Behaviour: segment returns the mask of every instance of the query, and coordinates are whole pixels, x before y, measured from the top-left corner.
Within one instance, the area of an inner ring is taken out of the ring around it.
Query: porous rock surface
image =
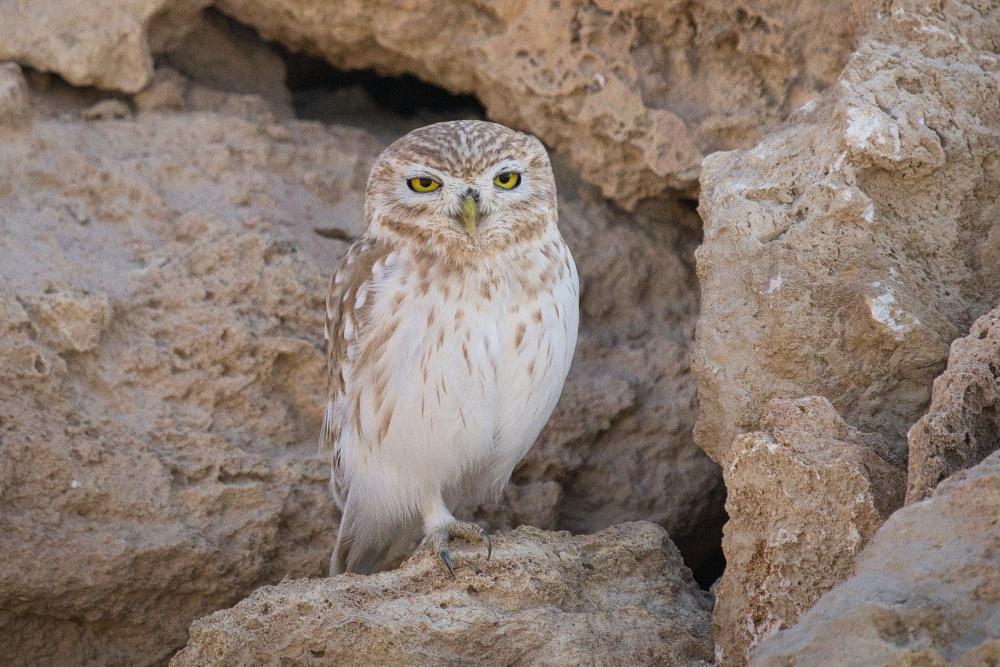
[[[722,545],[727,556],[727,569],[714,591],[718,600],[715,611],[715,634],[722,660],[737,664],[740,656],[780,628],[790,627],[821,595],[852,574],[855,558],[890,514],[902,505],[906,486],[905,465],[877,434],[864,433],[845,424],[825,397],[808,397],[800,399],[775,399],[770,402],[759,431],[738,436],[731,462],[726,470],[728,521]]]
[[[939,485],[929,499],[909,505],[892,516],[876,534],[857,560],[855,574],[828,593],[793,627],[762,643],[751,657],[749,667],[808,667],[826,665],[862,665],[876,667],[895,665],[954,665],[964,667],[987,667],[1000,662],[1000,453],[995,453],[978,465],[951,477]]]
[[[6,64],[0,71],[0,130],[0,362],[0,653],[18,664],[159,665],[185,643],[190,621],[240,600],[261,584],[326,573],[336,518],[328,493],[329,465],[315,456],[323,393],[322,312],[330,271],[353,238],[362,233],[361,197],[369,166],[383,146],[413,127],[438,119],[372,116],[369,129],[287,120],[287,96],[274,95],[273,77],[261,77],[260,95],[207,88],[167,66],[157,69],[150,87],[131,99],[70,87],[42,74]],[[652,519],[672,532],[693,565],[705,556],[721,528],[723,493],[718,467],[696,448],[691,435],[696,407],[689,359],[697,302],[693,263],[695,214],[683,206],[632,215],[608,203],[565,168],[560,168],[561,225],[581,267],[583,325],[574,368],[552,422],[517,472],[506,497],[496,505],[458,509],[494,531],[523,523],[588,532],[630,519]],[[203,42],[195,55],[173,51],[173,61],[207,81],[220,60],[243,68],[272,61],[231,34],[215,62]]]
[[[765,420],[771,401],[821,396],[860,439],[879,438],[889,450],[885,462],[906,460],[906,432],[927,410],[934,378],[945,369],[950,343],[1000,300],[1000,248],[997,244],[997,194],[1000,190],[1000,58],[1000,7],[996,3],[903,1],[862,6],[870,29],[833,87],[791,115],[785,128],[770,135],[751,150],[712,154],[703,163],[700,211],[705,222],[705,242],[696,252],[702,299],[693,367],[699,379],[700,416],[695,433],[698,444],[722,465],[731,493],[779,482],[790,451],[781,447],[771,456]],[[725,547],[729,567],[714,612],[720,665],[741,665],[755,641],[793,622],[823,592],[849,573],[851,557],[892,508],[869,512],[853,543],[832,547],[822,539],[802,540],[773,533],[786,515],[792,525],[810,525],[813,535],[842,535],[852,524],[847,506],[800,498],[791,508],[785,493],[771,492],[732,498],[727,505],[732,516],[772,518],[762,523],[735,522]],[[836,472],[841,490],[873,488],[863,505],[878,508],[878,498],[900,500],[897,473],[876,476],[856,459]],[[814,474],[823,487],[827,456],[843,447],[828,442],[820,453],[796,454],[797,462],[816,457],[795,479]],[[807,571],[817,562],[838,563],[819,576],[785,580],[777,587],[760,572]],[[754,452],[758,474],[743,467],[747,451]],[[815,427],[830,425],[825,408]],[[782,547],[759,548],[789,538]]]
[[[850,1],[785,3],[772,0],[744,6],[718,0],[688,3],[636,0],[493,2],[409,2],[353,0],[219,0],[214,6],[291,49],[323,56],[342,69],[374,69],[387,74],[412,74],[456,93],[474,93],[486,106],[492,119],[535,133],[548,144],[569,155],[578,174],[630,209],[639,199],[696,187],[701,158],[712,150],[749,146],[814,94],[833,82],[855,44]],[[92,3],[3,0],[0,11],[6,19],[0,29],[0,59],[16,59],[37,69],[57,72],[71,82],[136,93],[153,77],[153,54],[169,50],[192,33],[194,15],[213,0],[140,0],[112,10],[110,1]]]
[[[1000,447],[1000,307],[976,320],[967,336],[952,342],[947,370],[935,379],[930,410],[909,430],[909,478],[906,502],[910,504],[928,497],[943,479],[961,470],[974,466]]]
[[[192,624],[190,644],[171,661],[171,667],[310,664],[315,665],[614,665],[643,666],[708,665],[712,658],[710,596],[698,589],[664,530],[650,523],[632,523],[577,537],[525,527],[495,538],[492,560],[486,561],[481,547],[455,547],[456,579],[452,581],[435,554],[423,551],[396,570],[372,576],[345,575],[324,579],[293,581],[259,589],[232,609],[217,612]]]

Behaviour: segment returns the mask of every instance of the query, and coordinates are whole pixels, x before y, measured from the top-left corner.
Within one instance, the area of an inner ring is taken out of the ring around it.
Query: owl
[[[376,159],[367,182],[364,209],[366,232],[341,259],[332,277],[326,305],[327,400],[319,447],[332,461],[332,492],[342,514],[330,573],[373,573],[392,567],[394,556],[419,533],[454,578],[448,547],[451,537],[483,541],[488,559],[493,547],[488,535],[479,525],[457,521],[449,509],[460,501],[474,504],[499,496],[517,464],[530,449],[557,403],[575,350],[579,316],[579,281],[574,261],[557,228],[556,188],[546,149],[536,138],[487,121],[454,121],[422,127],[397,140]]]

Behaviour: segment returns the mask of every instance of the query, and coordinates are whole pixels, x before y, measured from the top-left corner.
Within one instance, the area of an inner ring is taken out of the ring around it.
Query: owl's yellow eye
[[[407,183],[410,189],[416,192],[424,193],[433,191],[439,188],[441,184],[433,179],[428,177],[420,177],[409,179]]]
[[[498,175],[494,178],[494,184],[504,189],[510,190],[518,186],[521,181],[521,175],[516,172],[505,172]]]

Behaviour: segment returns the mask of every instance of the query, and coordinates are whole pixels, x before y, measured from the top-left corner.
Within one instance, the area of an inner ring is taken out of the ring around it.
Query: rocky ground
[[[0,126],[0,653],[16,665],[152,665],[179,664],[350,664],[348,654],[400,665],[416,654],[436,664],[709,664],[945,664],[987,665],[999,660],[1000,596],[996,595],[996,451],[1000,444],[1000,273],[1000,7],[989,1],[670,3],[618,0],[484,3],[226,0],[140,0],[128,3],[38,0],[4,7],[0,35]],[[377,577],[323,579],[336,523],[326,463],[316,456],[322,391],[322,305],[331,268],[361,230],[360,206],[367,170],[380,149],[411,128],[446,118],[483,116],[535,133],[553,150],[560,198],[560,224],[581,269],[583,322],[576,359],[557,411],[499,503],[459,510],[494,531],[535,525],[498,536],[494,561],[462,550],[455,583],[423,555]]]

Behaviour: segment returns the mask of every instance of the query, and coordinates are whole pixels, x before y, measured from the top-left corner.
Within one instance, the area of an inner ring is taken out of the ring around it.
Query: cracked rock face
[[[1000,447],[1000,307],[976,320],[968,336],[953,341],[947,370],[935,380],[930,410],[909,430],[909,483],[906,500],[907,505],[929,497],[939,482],[958,471],[974,466]]]
[[[711,661],[710,596],[698,589],[663,529],[648,523],[632,523],[577,537],[525,527],[494,539],[493,559],[486,561],[480,548],[453,548],[457,579],[452,581],[435,555],[424,551],[396,570],[367,577],[354,575],[289,582],[259,589],[240,604],[197,621],[192,627],[190,644],[171,661],[171,667],[308,664],[323,665],[458,665],[462,664],[505,665],[524,663],[548,665],[606,664],[643,666],[706,665]]]
[[[342,69],[373,69],[386,74],[412,74],[455,93],[475,94],[487,108],[491,119],[534,133],[568,157],[584,180],[599,187],[603,194],[631,209],[640,199],[696,190],[700,162],[709,151],[750,146],[797,107],[833,82],[854,46],[855,31],[850,2],[758,2],[742,7],[720,0],[686,3],[625,0],[498,2],[443,2],[232,0],[144,0],[132,3],[8,2],[7,19],[0,28],[0,60],[13,59],[41,70],[57,72],[72,83],[136,93],[147,85],[153,74],[153,54],[167,52],[193,34],[199,9],[212,5],[286,47],[324,57]]]
[[[795,626],[762,643],[750,660],[749,667],[810,667],[824,665],[884,665],[915,664],[984,667],[1000,660],[1000,467],[1000,453],[995,453],[978,465],[957,474],[940,484],[927,500],[909,505],[888,519],[859,557],[853,575],[824,596]]]
[[[731,520],[726,525],[723,546],[727,556],[727,570],[714,590],[717,597],[714,624],[720,664],[736,664],[764,638],[792,625],[827,591],[852,573],[855,559],[888,516],[902,505],[906,482],[905,465],[877,434],[863,433],[847,425],[824,397],[809,397],[793,400],[771,400],[759,431],[741,435],[736,440],[732,461],[725,471],[728,493],[726,506]]]
[[[906,432],[926,411],[934,378],[944,370],[950,343],[1000,300],[1000,254],[997,250],[997,194],[1000,190],[1000,65],[994,52],[1000,40],[1000,9],[993,4],[904,2],[872,6],[869,32],[833,87],[792,115],[785,129],[768,136],[751,150],[712,154],[704,161],[699,211],[705,220],[705,242],[697,252],[702,299],[694,366],[699,379],[700,414],[695,439],[722,466],[731,495],[727,505],[734,520],[724,543],[729,568],[717,592],[716,641],[721,665],[740,665],[756,641],[794,622],[821,594],[849,574],[854,556],[902,497],[901,474],[907,453]],[[775,401],[810,400],[823,400],[831,417],[814,417],[831,442],[796,452],[766,425]],[[877,475],[863,452],[830,433],[850,429],[856,442],[881,442]],[[838,544],[792,538],[802,534],[844,537]],[[969,409],[982,402],[986,424],[992,399],[969,396]],[[816,475],[817,498],[796,485]],[[924,475],[927,460],[912,461],[911,474]],[[934,458],[936,444],[928,444],[918,456]],[[781,526],[793,526],[786,544],[778,531]],[[833,452],[840,461],[834,473],[826,460]],[[860,505],[852,502],[850,490],[862,491]],[[979,385],[992,391],[993,373]],[[797,491],[789,496],[773,491],[786,486]],[[959,458],[976,456],[960,447]],[[910,430],[912,444],[922,435]]]

